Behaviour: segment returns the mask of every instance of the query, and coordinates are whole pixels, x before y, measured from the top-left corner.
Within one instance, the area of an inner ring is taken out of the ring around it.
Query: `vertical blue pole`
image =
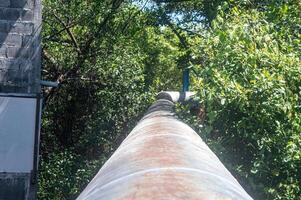
[[[189,75],[189,69],[187,68],[186,67],[183,71],[183,75],[182,79],[183,85],[182,91],[185,92],[189,91],[190,82]]]

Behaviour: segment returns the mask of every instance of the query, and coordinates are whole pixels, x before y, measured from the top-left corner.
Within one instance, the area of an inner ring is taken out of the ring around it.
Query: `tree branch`
[[[92,44],[96,38],[100,38],[101,33],[105,30],[105,28],[110,20],[113,18],[117,10],[121,5],[124,1],[125,0],[113,0],[111,5],[111,9],[109,13],[100,24],[98,28],[94,34],[93,33],[89,33],[90,35],[86,38],[88,38],[86,42],[83,44],[85,44],[81,49],[79,46],[75,39],[75,38],[71,32],[68,33],[72,40],[73,38],[74,40],[74,45],[80,48],[76,48],[78,52],[78,55],[76,63],[74,67],[73,67],[63,74],[59,75],[56,80],[59,84],[60,85],[56,88],[51,88],[47,91],[45,99],[45,103],[49,102],[48,101],[55,92],[56,91],[58,91],[62,84],[71,76],[77,73],[80,68],[89,57],[89,51],[91,47]],[[68,30],[68,26],[57,16],[55,15],[58,21]]]
[[[70,38],[73,43],[73,44],[75,48],[79,55],[80,53],[81,55],[81,48],[80,48],[76,39],[74,35],[68,25],[55,13],[53,13],[54,17],[58,20],[66,31]]]

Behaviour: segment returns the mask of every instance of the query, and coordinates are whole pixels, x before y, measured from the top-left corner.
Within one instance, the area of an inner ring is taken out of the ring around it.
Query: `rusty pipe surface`
[[[186,200],[250,200],[252,199],[245,191],[231,174],[224,166],[217,157],[202,140],[196,132],[187,125],[176,118],[173,111],[173,104],[170,100],[160,99],[150,107],[147,113],[114,153],[80,195],[76,200]]]

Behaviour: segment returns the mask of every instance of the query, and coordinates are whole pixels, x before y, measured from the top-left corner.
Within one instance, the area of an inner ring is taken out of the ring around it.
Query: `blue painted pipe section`
[[[190,83],[189,73],[189,69],[187,68],[186,67],[183,71],[183,86],[182,91],[185,92],[189,91]]]

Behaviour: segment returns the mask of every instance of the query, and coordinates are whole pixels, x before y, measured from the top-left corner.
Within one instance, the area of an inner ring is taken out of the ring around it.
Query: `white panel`
[[[0,172],[30,172],[33,167],[34,137],[35,133],[35,123],[36,99],[32,98],[3,97],[0,97]]]

